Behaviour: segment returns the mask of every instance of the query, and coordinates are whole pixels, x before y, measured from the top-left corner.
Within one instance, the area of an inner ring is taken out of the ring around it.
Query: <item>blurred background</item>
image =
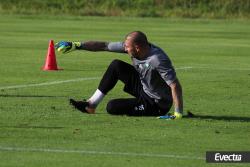
[[[250,0],[0,0],[0,14],[18,14],[31,15],[35,14],[52,15],[66,15],[89,16],[121,16],[144,17],[170,17],[193,18],[250,18]]]

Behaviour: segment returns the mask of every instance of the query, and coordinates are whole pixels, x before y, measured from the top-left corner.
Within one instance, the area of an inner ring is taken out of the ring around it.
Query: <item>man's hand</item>
[[[159,119],[173,120],[180,119],[182,118],[182,114],[178,112],[174,112],[174,114],[167,115],[156,117]]]
[[[67,53],[68,53],[75,50],[77,46],[78,47],[81,45],[80,42],[73,42],[61,41],[57,43],[56,43],[55,47],[58,52]]]
[[[181,119],[183,115],[181,114],[183,113],[177,112],[175,111],[174,113],[175,119]]]

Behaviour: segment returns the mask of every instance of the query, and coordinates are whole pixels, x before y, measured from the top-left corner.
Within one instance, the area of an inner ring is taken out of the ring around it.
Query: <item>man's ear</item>
[[[135,50],[136,48],[137,53],[140,52],[141,49],[139,45],[135,45]]]

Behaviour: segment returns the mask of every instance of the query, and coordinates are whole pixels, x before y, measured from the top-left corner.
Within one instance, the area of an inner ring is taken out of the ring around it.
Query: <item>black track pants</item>
[[[123,90],[136,98],[114,99],[109,101],[106,108],[108,113],[116,115],[121,115],[142,116],[152,116],[163,115],[167,113],[170,109],[172,105],[172,101],[168,102],[164,102],[164,105],[156,103],[153,99],[148,96],[143,90],[139,75],[133,66],[127,63],[120,60],[113,60],[106,71],[99,85],[98,89],[106,95],[116,84],[118,80],[122,81],[125,85]]]

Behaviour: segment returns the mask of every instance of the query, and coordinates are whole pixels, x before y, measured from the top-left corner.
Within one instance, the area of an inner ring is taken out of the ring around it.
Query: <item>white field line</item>
[[[0,87],[0,90],[15,89],[23,88],[32,87],[37,87],[44,86],[53,85],[66,83],[75,82],[83,81],[92,80],[96,80],[101,78],[99,77],[88,77],[86,78],[80,78],[67,80],[59,81],[46,82],[42,83],[30,84],[16,85],[10,86],[6,86]],[[184,70],[192,68],[193,67],[183,67],[179,68],[175,68],[178,70]]]
[[[250,68],[227,68],[219,67],[215,67],[209,66],[211,67],[207,66],[208,67],[204,66],[197,66],[195,67],[184,67],[184,69],[188,69],[186,68],[193,69],[204,69],[215,70],[219,71],[217,70],[228,71],[250,71]],[[183,69],[181,68],[176,68],[179,69]]]
[[[67,80],[59,81],[46,82],[42,83],[32,84],[28,84],[18,85],[8,86],[0,87],[0,90],[13,89],[23,88],[32,87],[37,87],[51,85],[61,84],[65,83],[76,82],[82,81],[93,80],[99,79],[99,77],[90,77],[86,78],[80,78]]]
[[[196,69],[204,69],[215,70],[219,70],[234,71],[250,71],[250,68],[225,68],[221,67],[223,68],[217,67],[211,67],[213,66],[209,67],[202,66],[198,67],[200,66],[193,67],[189,66],[190,67],[184,67],[176,68],[176,70],[181,70]]]
[[[32,84],[26,84],[20,85],[6,86],[0,87],[0,90],[13,89],[23,88],[32,87],[37,87],[51,85],[62,84],[64,83],[77,82],[91,80],[96,80],[101,78],[99,77],[89,77],[85,78],[80,78],[67,80],[59,81],[46,82],[42,83]],[[250,69],[246,68],[221,68],[205,67],[194,67],[189,66],[185,67],[181,67],[175,69],[177,70],[181,70],[196,69],[203,69],[220,70],[225,70],[242,71],[250,71]]]
[[[203,160],[206,158],[191,156],[178,155],[166,154],[160,154],[146,153],[142,153],[124,152],[115,152],[97,151],[78,150],[54,149],[44,148],[28,148],[10,147],[4,147],[0,146],[0,151],[21,152],[36,152],[55,153],[71,153],[82,154],[103,155],[122,156],[142,157],[151,157],[162,158],[166,158],[185,159],[190,159],[199,160]]]

